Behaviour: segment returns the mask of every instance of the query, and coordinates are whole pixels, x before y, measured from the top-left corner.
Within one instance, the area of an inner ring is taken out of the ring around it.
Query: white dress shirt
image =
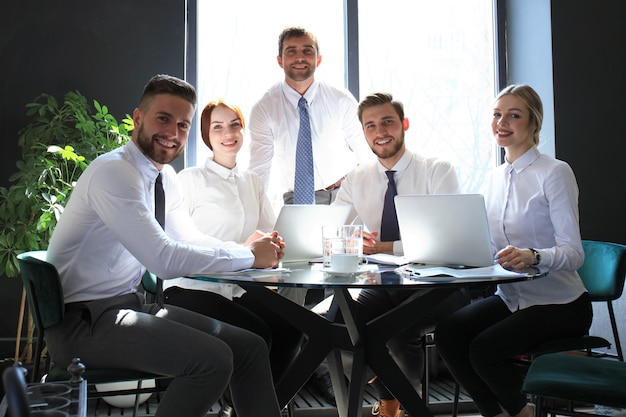
[[[273,228],[276,217],[261,181],[255,173],[248,171],[240,173],[237,168],[229,169],[220,165],[208,158],[204,167],[194,167],[185,169],[179,172],[178,177],[180,181],[184,203],[196,226],[201,232],[224,240],[242,243],[257,230],[269,233]],[[184,278],[179,278],[164,281],[164,289],[173,286],[189,289],[209,291],[220,294],[229,299],[241,296],[245,291],[237,285],[211,282]]]
[[[250,250],[232,242],[223,242],[202,233],[196,228],[183,205],[177,177],[173,168],[166,164],[161,171],[166,198],[165,232],[154,218],[154,184],[159,171],[132,141],[125,145],[94,160],[80,177],[64,212],[60,218],[50,241],[47,258],[59,270],[66,303],[100,299],[135,292],[146,268],[160,277],[166,279],[188,275],[239,270],[251,267],[255,258]]]
[[[498,286],[497,293],[512,311],[535,305],[562,304],[576,300],[586,289],[577,272],[584,260],[579,226],[578,189],[574,173],[567,163],[542,154],[534,146],[512,164],[505,163],[493,170],[488,177],[484,192],[493,244],[496,252],[510,244],[519,248],[534,248],[541,254],[541,266],[549,268],[549,276],[535,280]]]
[[[323,189],[335,183],[359,163],[362,164],[373,160],[374,156],[366,142],[357,114],[357,102],[348,90],[336,88],[319,81],[314,81],[304,95],[308,103],[313,149],[315,190]],[[293,190],[295,174],[295,156],[300,119],[298,105],[301,95],[292,89],[284,80],[271,87],[253,107],[249,118],[250,150],[249,169],[257,173],[267,188],[276,181],[277,192],[282,193]],[[272,177],[270,182],[270,170]]]
[[[349,204],[353,207],[348,221],[362,222],[370,232],[380,232],[385,192],[386,194],[388,179],[385,173],[386,169],[378,160],[369,164],[358,167],[348,174],[344,180],[333,204]],[[406,150],[400,159],[392,169],[396,171],[394,176],[398,195],[419,194],[454,194],[461,193],[456,172],[450,162],[431,157],[428,158]],[[394,246],[394,255],[403,256],[401,241],[395,241]]]

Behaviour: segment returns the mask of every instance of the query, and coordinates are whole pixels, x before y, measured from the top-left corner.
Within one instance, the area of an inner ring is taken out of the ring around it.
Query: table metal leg
[[[308,380],[318,366],[335,349],[346,349],[351,350],[351,344],[344,324],[334,323],[319,315],[265,287],[256,285],[249,285],[244,288],[251,294],[255,295],[257,300],[280,314],[285,320],[303,333],[305,338],[302,348],[285,373],[276,383],[275,388],[280,407],[286,406],[296,395]],[[339,382],[333,381],[334,387]]]
[[[389,353],[386,344],[392,338],[413,324],[422,313],[429,310],[456,289],[446,288],[433,290],[415,297],[409,297],[397,307],[368,322],[359,319],[358,311],[359,307],[346,288],[336,288],[333,302],[337,304],[345,323],[335,323],[328,320],[334,320],[334,314],[330,315],[329,319],[322,317],[263,286],[242,284],[248,292],[256,295],[258,300],[279,313],[288,322],[303,332],[306,340],[301,350],[285,374],[276,384],[276,393],[281,407],[285,407],[304,385],[324,358],[328,357],[331,377],[337,401],[337,405],[340,417],[360,417],[361,413],[367,366],[385,383],[385,384],[412,417],[432,417],[432,413]],[[342,351],[353,352],[353,361],[349,386],[345,386],[343,363],[341,356]]]
[[[406,411],[413,417],[432,417],[432,413],[388,351],[387,342],[417,321],[421,315],[449,296],[456,289],[450,288],[443,288],[412,296],[393,309],[366,323],[358,319],[358,304],[350,295],[347,290],[335,290],[335,297],[338,301],[343,318],[347,326],[351,339],[355,345],[355,352],[361,351],[365,354],[363,358],[355,357],[353,365],[353,374],[355,369],[361,369],[361,373],[365,378],[365,370],[368,365],[400,402]],[[361,380],[358,387],[360,389],[359,412],[361,407],[363,390],[365,381]],[[350,393],[350,400],[356,400],[356,386]],[[349,406],[348,417],[355,417],[360,414],[351,414],[353,408]]]

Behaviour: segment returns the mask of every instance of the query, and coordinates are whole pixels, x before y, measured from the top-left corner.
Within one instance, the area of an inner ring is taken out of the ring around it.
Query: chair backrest
[[[46,251],[33,251],[22,253],[17,256],[20,268],[20,272],[26,292],[29,305],[32,314],[40,331],[50,327],[59,323],[63,320],[64,314],[64,301],[63,292],[58,272],[53,265],[45,261]]]
[[[16,366],[10,366],[2,373],[2,381],[4,385],[5,395],[9,415],[13,417],[30,417],[31,415],[27,394],[26,382],[24,374],[24,369]]]
[[[585,254],[585,260],[583,265],[578,271],[590,295],[592,301],[610,301],[618,299],[622,295],[626,273],[626,246],[615,243],[586,240],[582,241]]]
[[[143,287],[148,293],[152,295],[156,294],[157,290],[157,279],[156,275],[146,270],[143,276],[142,275],[142,280],[141,282]]]

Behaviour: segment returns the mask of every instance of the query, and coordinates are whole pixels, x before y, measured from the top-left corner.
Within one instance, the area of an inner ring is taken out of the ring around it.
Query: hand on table
[[[283,250],[285,246],[283,239],[279,236],[277,231],[273,231],[269,233],[265,233],[257,231],[252,235],[250,236],[246,242],[246,246],[250,248],[255,257],[252,267],[255,268],[270,268],[277,267],[280,260],[284,255]]]
[[[509,245],[508,245],[497,253],[495,259],[502,267],[510,269],[520,269],[533,264],[535,261],[535,254],[529,249],[522,249]]]
[[[378,232],[363,232],[363,255],[370,255],[380,253],[393,254],[393,246],[394,242],[385,242],[377,241],[376,239],[378,236]]]

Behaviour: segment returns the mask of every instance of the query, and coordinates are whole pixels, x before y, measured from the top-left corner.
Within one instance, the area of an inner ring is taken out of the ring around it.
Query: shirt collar
[[[412,153],[405,148],[404,154],[402,156],[397,162],[390,170],[396,171],[397,172],[405,170],[409,164],[412,158]],[[380,161],[377,161],[379,171],[383,173],[389,169],[385,168]]]
[[[229,178],[230,176],[237,177],[238,173],[238,169],[236,165],[233,169],[227,168],[217,163],[210,156],[205,163],[205,167],[215,173],[222,178],[225,179]]]
[[[531,148],[518,158],[511,164],[507,163],[517,174],[522,171],[536,160],[538,159],[541,154],[536,146],[532,146]],[[507,165],[507,172],[509,167]]]
[[[128,153],[135,163],[134,164],[141,174],[144,179],[147,183],[154,183],[158,174],[160,172],[153,163],[140,149],[135,142],[131,140],[125,146]]]
[[[297,91],[292,88],[283,80],[281,83],[281,87],[284,95],[289,102],[296,108],[298,107],[298,103],[301,97],[305,97],[310,107],[316,96],[319,89],[319,82],[316,80],[314,80],[310,87],[307,90],[304,95],[300,95]]]

